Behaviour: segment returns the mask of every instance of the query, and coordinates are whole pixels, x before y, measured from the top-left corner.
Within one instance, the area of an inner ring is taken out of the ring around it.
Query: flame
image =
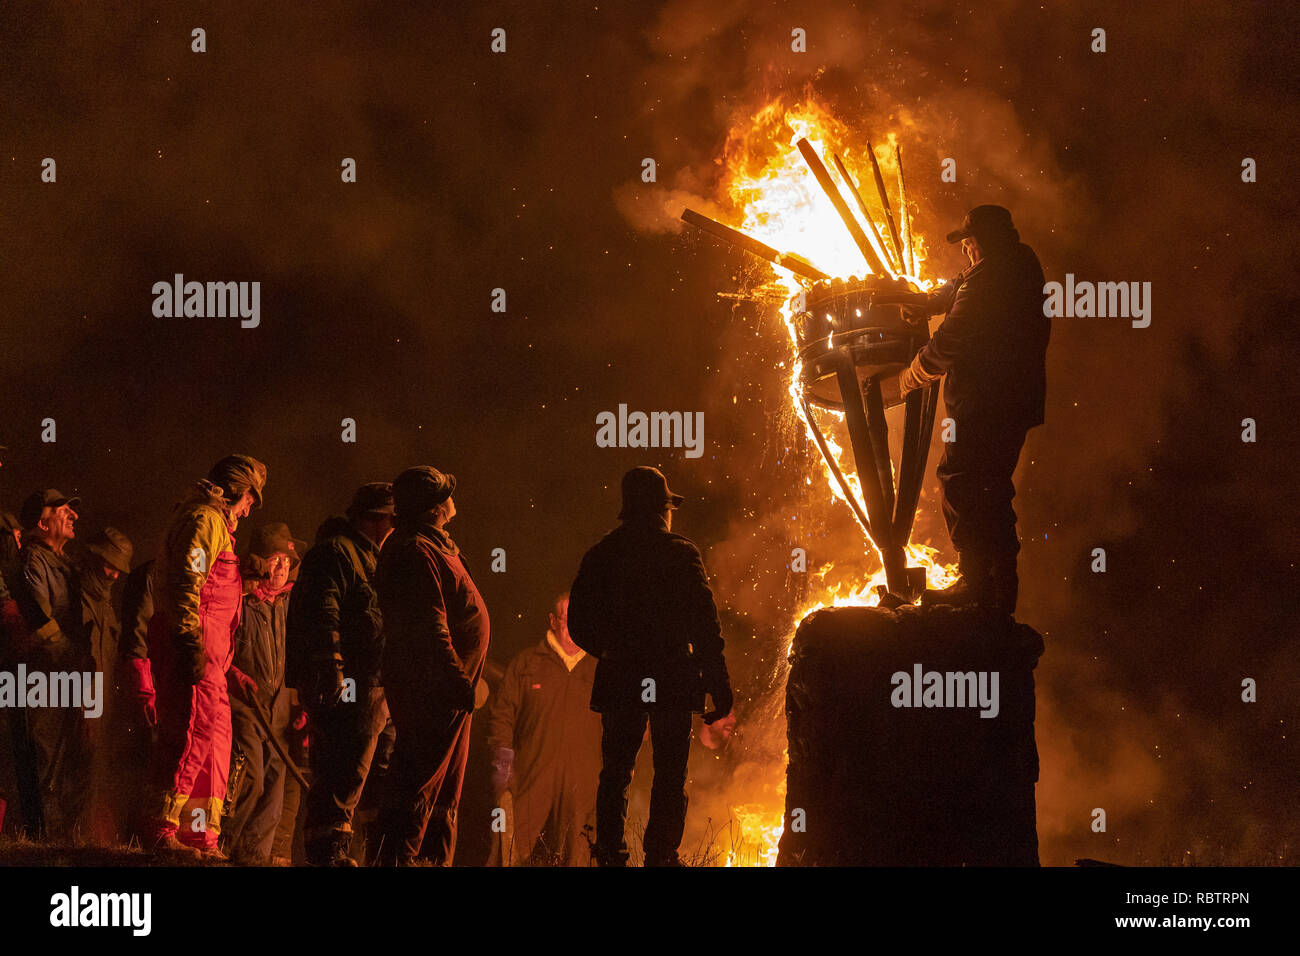
[[[865,136],[855,134],[812,99],[789,106],[775,99],[730,132],[724,150],[724,194],[740,213],[740,230],[783,252],[800,255],[829,275],[846,279],[871,272],[841,219],[794,146],[803,137],[826,159],[826,165],[882,262],[891,264],[893,246],[887,231],[880,235],[862,219],[830,156],[838,152],[877,224],[885,231],[885,215],[878,198]],[[731,807],[730,831],[731,847],[724,858],[727,866],[752,865],[774,866],[783,825],[783,810],[750,803]],[[823,607],[879,604],[876,588],[887,581],[879,553],[875,554],[876,571],[865,580],[843,580],[844,569],[828,564],[810,573],[808,594],[793,621],[787,651],[800,620]],[[812,426],[804,414],[799,391],[801,372],[791,298],[805,288],[805,281],[784,267],[774,266],[775,279],[758,291],[762,294],[776,293],[785,303],[781,309],[794,351],[788,386],[791,403],[813,442]],[[909,565],[925,567],[928,588],[943,588],[956,581],[956,567],[939,562],[937,550],[925,544],[908,544],[906,551]],[[843,414],[821,412],[828,446],[853,493],[861,499],[861,489],[854,462],[831,432],[843,424]],[[935,283],[923,276],[926,243],[911,227],[909,273],[898,272],[920,289],[930,290]],[[897,171],[892,147],[897,141],[892,132],[875,153],[888,189]],[[848,503],[828,464],[818,456],[821,480],[833,498]],[[809,486],[817,486],[816,473],[803,476]],[[912,215],[893,200],[894,213]],[[783,802],[784,780],[776,790]]]

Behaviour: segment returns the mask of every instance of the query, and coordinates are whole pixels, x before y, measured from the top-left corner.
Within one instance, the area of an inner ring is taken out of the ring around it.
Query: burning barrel
[[[1035,701],[1033,671],[1044,645],[1036,631],[1003,615],[975,608],[905,606],[892,610],[881,607],[841,607],[818,610],[801,621],[792,647],[786,699],[789,754],[786,809],[777,865],[1038,865],[1035,796],[1039,765],[1034,733]]]

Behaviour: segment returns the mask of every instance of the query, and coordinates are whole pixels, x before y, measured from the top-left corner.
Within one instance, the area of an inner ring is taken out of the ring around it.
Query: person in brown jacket
[[[590,847],[584,828],[594,826],[597,783],[601,767],[601,718],[589,706],[597,662],[573,642],[567,628],[568,593],[558,596],[548,619],[549,628],[543,641],[517,655],[508,665],[489,714],[488,746],[493,756],[493,796],[498,805],[507,789],[512,797],[513,833],[504,848],[494,848],[492,861],[512,866],[530,859],[540,843],[547,855],[571,867],[590,864]]]
[[[385,632],[382,671],[386,697],[397,733],[391,787],[384,816],[381,864],[411,865],[422,855],[436,865],[451,866],[455,848],[457,811],[468,753],[471,720],[489,641],[488,611],[458,548],[444,529],[456,512],[452,496],[456,479],[426,465],[405,470],[393,482],[396,527],[382,549],[375,578]]]

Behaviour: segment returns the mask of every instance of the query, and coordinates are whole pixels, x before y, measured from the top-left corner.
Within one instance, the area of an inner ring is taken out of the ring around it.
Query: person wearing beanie
[[[471,717],[478,704],[477,689],[486,658],[490,629],[487,609],[459,549],[445,529],[457,512],[452,498],[456,478],[425,465],[403,471],[393,482],[396,527],[381,552],[375,580],[386,634],[382,666],[386,698],[397,733],[390,788],[381,826],[383,833],[382,864],[410,865],[423,855],[435,865],[451,866],[455,849],[458,807],[469,747]]]

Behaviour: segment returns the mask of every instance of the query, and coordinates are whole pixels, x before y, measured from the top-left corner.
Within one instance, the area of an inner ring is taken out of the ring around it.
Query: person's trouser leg
[[[472,717],[472,713],[461,713],[462,720],[449,750],[448,760],[432,794],[432,806],[426,834],[422,842],[421,855],[437,866],[451,866],[454,859],[458,830],[458,809],[468,757]]]
[[[225,819],[223,830],[225,839],[224,845],[232,859],[247,863],[260,862],[249,855],[250,847],[244,837],[248,823],[255,813],[266,785],[270,745],[263,738],[263,733],[247,704],[237,701],[231,705],[233,742],[232,750],[242,754],[245,762],[238,783],[238,793],[232,793],[233,812]]]
[[[381,734],[388,720],[388,710],[382,687],[375,687],[359,696],[357,701],[319,709],[309,714],[312,730],[312,786],[306,797],[304,832],[308,862],[320,865],[329,862],[334,845],[343,845],[351,839],[353,817],[361,798]]]
[[[996,587],[999,597],[1013,609],[1017,587],[1016,560],[1020,545],[1016,533],[1016,516],[1013,505],[1015,492],[1013,476],[1025,438],[1025,430],[1020,428],[990,427],[958,423],[957,441],[947,443],[937,471],[941,486],[943,512],[952,542],[959,555],[963,574],[977,588]]]
[[[677,863],[677,854],[684,832],[688,800],[685,789],[693,715],[688,711],[671,711],[655,710],[649,716],[654,772],[649,815],[644,840],[646,866]]]
[[[466,713],[461,711],[431,711],[428,700],[418,696],[404,700],[389,689],[388,698],[396,729],[396,741],[391,772],[391,783],[384,812],[382,862],[407,864],[418,857],[445,776],[451,763]],[[439,829],[445,831],[450,823],[454,828],[454,819],[439,821]]]
[[[627,860],[625,832],[628,803],[628,789],[631,783],[637,756],[644,737],[647,720],[647,712],[636,710],[622,710],[602,713],[602,765],[598,781],[596,812],[597,822],[597,856],[602,865],[625,865]]]

